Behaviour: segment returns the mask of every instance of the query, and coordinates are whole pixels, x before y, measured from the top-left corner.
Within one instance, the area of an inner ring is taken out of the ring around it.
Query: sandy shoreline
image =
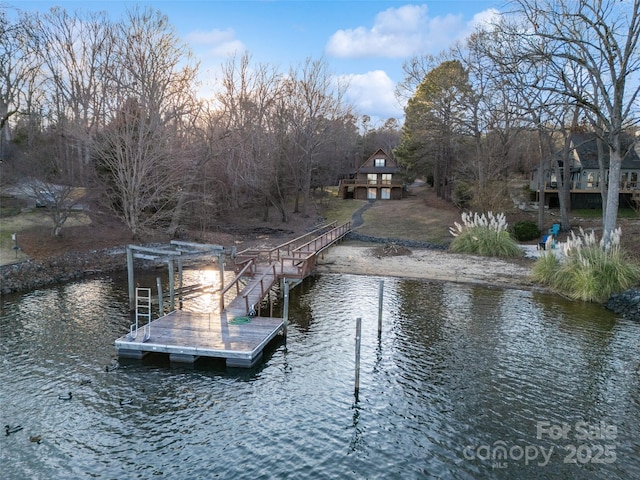
[[[444,251],[424,249],[411,249],[411,255],[376,257],[373,253],[374,247],[368,246],[342,244],[332,246],[317,259],[316,268],[317,273],[345,273],[420,279],[521,288],[533,288],[534,284],[530,277],[530,267],[496,258],[451,253]]]

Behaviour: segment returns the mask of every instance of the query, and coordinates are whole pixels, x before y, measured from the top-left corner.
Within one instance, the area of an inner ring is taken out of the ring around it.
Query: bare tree
[[[633,109],[640,93],[640,84],[634,77],[640,70],[640,54],[638,47],[640,36],[640,0],[588,0],[566,1],[538,0],[512,0],[517,14],[526,19],[527,27],[519,35],[526,43],[528,57],[544,60],[550,67],[550,72],[558,81],[557,85],[546,84],[542,87],[563,95],[571,102],[589,111],[602,126],[603,141],[609,146],[609,175],[607,199],[603,209],[603,239],[607,245],[616,226],[618,210],[621,164],[624,153],[621,141],[621,135],[626,127],[637,121],[633,116]],[[574,83],[574,75],[567,75],[567,68],[590,77],[593,89],[585,89]]]
[[[14,24],[9,20],[7,11],[0,7],[0,159],[6,159],[6,146],[11,139],[10,118],[21,114],[28,118],[31,112],[28,107],[30,97],[29,92],[33,92],[33,86],[36,81],[40,66],[39,60],[31,48],[32,44],[29,40],[29,33],[25,26],[26,19],[22,15]]]
[[[250,55],[230,58],[224,67],[222,79],[222,89],[216,98],[221,107],[227,133],[226,137],[222,143],[226,148],[223,154],[225,158],[224,169],[231,183],[233,203],[237,206],[246,203],[258,202],[263,208],[263,219],[268,219],[270,205],[277,209],[283,222],[287,222],[287,214],[284,202],[285,194],[284,173],[281,167],[278,142],[281,130],[277,110],[282,95],[281,74],[273,67],[267,64],[252,65]]]
[[[190,63],[190,52],[178,39],[166,17],[155,11],[135,9],[128,12],[126,21],[118,25],[113,67],[110,75],[117,88],[126,99],[115,117],[101,135],[95,155],[100,173],[109,194],[110,206],[124,220],[135,237],[149,228],[169,225],[183,185],[183,173],[193,158],[183,158],[179,150],[183,133],[188,124],[184,118],[194,113],[195,104],[192,89],[197,68]]]
[[[33,15],[28,24],[28,31],[43,64],[46,81],[43,86],[48,98],[48,110],[56,132],[67,147],[60,153],[75,161],[74,168],[78,178],[85,178],[90,165],[93,140],[97,132],[107,122],[107,111],[110,86],[108,76],[112,69],[114,41],[113,26],[107,17],[107,12],[82,14],[76,12],[72,14],[59,7],[54,7],[48,13]]]
[[[334,77],[330,74],[326,61],[307,59],[301,66],[291,71],[286,87],[287,111],[290,126],[291,144],[288,156],[288,163],[295,183],[296,193],[296,201],[295,212],[299,211],[299,198],[302,194],[302,213],[307,216],[313,177],[319,166],[321,146],[332,141],[329,134],[330,122],[338,118],[350,115],[350,109],[343,100],[346,85],[335,81]]]

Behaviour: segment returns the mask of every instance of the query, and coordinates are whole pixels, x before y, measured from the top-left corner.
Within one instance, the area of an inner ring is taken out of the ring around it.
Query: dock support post
[[[161,278],[157,276],[156,280],[158,295],[159,315],[159,316],[163,316],[164,314],[163,295],[162,291]]]
[[[217,257],[219,266],[220,278],[220,291],[224,290],[225,285],[224,284],[224,257],[223,252],[219,253]]]
[[[169,280],[169,295],[170,311],[175,310],[175,289],[174,266],[174,262],[172,258],[167,259],[168,266]]]
[[[358,401],[359,394],[360,372],[360,357],[361,335],[361,317],[356,318],[356,326],[355,349],[355,389],[354,393],[356,402]]]
[[[183,304],[183,271],[183,266],[182,261],[179,257],[177,261],[178,263],[178,277],[179,299],[179,305],[182,310]]]
[[[379,294],[378,317],[378,336],[379,340],[381,338],[382,330],[382,313],[383,309],[384,287],[384,280],[381,280],[379,286]]]
[[[134,267],[133,250],[128,245],[126,249],[127,263],[128,284],[129,304],[129,309],[132,313],[135,309],[135,296],[134,273]]]
[[[289,284],[285,279],[284,283],[283,298],[283,333],[285,340],[287,335],[289,304]]]

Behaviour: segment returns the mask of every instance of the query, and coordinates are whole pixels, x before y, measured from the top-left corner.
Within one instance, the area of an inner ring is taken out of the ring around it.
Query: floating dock
[[[338,227],[333,223],[320,227],[312,232],[271,249],[252,249],[232,254],[236,277],[220,291],[220,307],[218,312],[198,313],[175,310],[154,320],[151,319],[151,288],[137,289],[145,292],[129,302],[136,305],[136,324],[132,325],[129,333],[114,341],[119,357],[139,359],[152,352],[168,354],[171,362],[193,363],[200,357],[224,358],[228,367],[252,368],[262,359],[263,349],[280,333],[286,335],[288,311],[288,293],[290,285],[296,285],[312,272],[317,255],[350,232],[351,226],[350,222]],[[179,249],[146,249],[131,246],[128,252],[130,288],[133,281],[132,264],[133,257],[150,260],[165,259],[172,269],[174,262],[185,251],[190,255],[199,250],[197,246],[177,242]],[[283,318],[262,316],[260,305],[273,286],[283,282],[284,308]],[[211,246],[205,246],[198,251],[211,253]],[[220,263],[222,247],[217,247],[216,253]],[[148,321],[143,325],[138,324],[140,317]],[[233,295],[228,305],[225,298]],[[171,290],[172,305],[174,292]]]
[[[219,315],[186,312],[176,310],[151,322],[149,338],[145,340],[145,332],[141,328],[133,338],[126,335],[115,342],[120,358],[141,358],[146,354],[152,352],[169,354],[170,362],[192,363],[202,356],[224,358],[227,366],[251,368],[262,359],[262,352],[265,347],[284,328],[284,319],[254,316],[247,321],[242,317],[240,322],[234,324],[234,319],[228,319]]]

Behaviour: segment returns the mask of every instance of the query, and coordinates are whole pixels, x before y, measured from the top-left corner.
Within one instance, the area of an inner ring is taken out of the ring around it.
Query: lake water
[[[291,291],[290,324],[287,340],[269,347],[263,363],[253,370],[227,370],[222,363],[210,360],[190,366],[171,365],[163,356],[117,363],[113,341],[129,330],[125,280],[108,278],[90,279],[3,298],[1,311],[0,424],[21,425],[23,430],[7,436],[0,432],[0,479],[98,478],[102,479],[159,478],[184,479],[449,478],[453,479],[526,478],[640,479],[640,325],[617,317],[598,306],[569,302],[557,296],[513,289],[491,289],[474,286],[349,275],[324,275],[308,280]],[[355,318],[363,320],[359,399],[354,398]],[[383,329],[380,341],[377,335],[378,287],[384,279]],[[215,308],[215,297],[204,297],[183,308]],[[41,443],[30,442],[29,436],[41,436]],[[201,272],[187,272],[186,279],[197,277]]]

